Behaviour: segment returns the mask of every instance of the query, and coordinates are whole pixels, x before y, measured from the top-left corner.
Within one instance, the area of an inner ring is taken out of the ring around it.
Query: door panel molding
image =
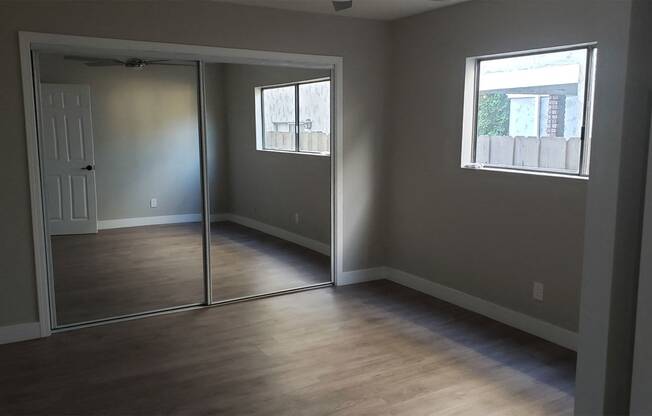
[[[40,135],[41,159],[45,187],[46,227],[49,235],[83,234],[97,233],[97,205],[95,171],[82,170],[83,166],[94,165],[94,145],[93,140],[90,86],[81,84],[66,84],[40,83],[40,115],[43,127]],[[56,209],[56,215],[50,212]],[[58,178],[52,182],[50,178]],[[49,198],[57,198],[51,202]]]

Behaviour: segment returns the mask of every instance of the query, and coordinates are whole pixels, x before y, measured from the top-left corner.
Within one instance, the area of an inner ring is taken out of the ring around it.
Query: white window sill
[[[538,176],[573,179],[583,181],[587,181],[590,177],[576,174],[572,174],[560,172],[549,171],[512,168],[505,168],[494,166],[463,165],[460,168],[467,170],[480,171],[497,172]]]
[[[330,153],[321,153],[289,151],[280,150],[268,149],[256,148],[257,151],[273,153],[277,153],[294,155],[307,156],[329,157],[330,157]]]

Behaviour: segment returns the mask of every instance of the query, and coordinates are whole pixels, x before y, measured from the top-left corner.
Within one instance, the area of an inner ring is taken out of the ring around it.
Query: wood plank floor
[[[575,355],[569,351],[476,314],[386,281],[380,281],[339,288],[328,288],[265,299],[130,321],[57,334],[50,338],[0,346],[0,413],[28,415],[355,415],[528,415],[572,414]]]
[[[62,236],[53,236],[52,243],[55,296],[58,324],[63,325],[203,302],[204,296],[201,225],[196,223],[136,227],[101,231],[97,234]],[[211,246],[213,290],[215,300],[224,300],[330,281],[330,258],[284,240],[229,222],[218,222],[211,226]]]

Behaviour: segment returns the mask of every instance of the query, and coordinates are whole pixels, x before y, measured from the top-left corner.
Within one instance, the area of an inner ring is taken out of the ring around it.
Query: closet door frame
[[[342,109],[343,87],[343,58],[335,56],[313,55],[168,43],[151,42],[29,32],[19,32],[19,45],[24,105],[35,264],[35,277],[38,305],[40,336],[45,337],[55,332],[145,317],[219,305],[236,301],[253,299],[347,283],[341,278],[343,265],[343,163],[343,124]],[[201,172],[202,183],[204,270],[204,300],[203,304],[175,307],[133,314],[55,328],[56,323],[53,319],[54,303],[50,291],[51,277],[49,248],[43,204],[43,193],[38,146],[38,121],[39,85],[38,60],[34,58],[40,52],[79,54],[136,55],[151,59],[172,59],[198,62]],[[212,285],[210,271],[210,198],[207,174],[206,135],[204,68],[205,63],[223,63],[281,65],[331,70],[331,282],[214,303],[212,299]]]

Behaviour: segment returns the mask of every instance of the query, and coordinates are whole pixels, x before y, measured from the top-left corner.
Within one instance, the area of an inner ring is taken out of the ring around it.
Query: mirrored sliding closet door
[[[210,208],[212,302],[220,302],[331,283],[331,91],[330,70],[263,65],[233,64],[205,64],[206,130],[209,181],[211,193]]]
[[[204,303],[203,219],[200,145],[198,64],[194,62],[143,59],[131,56],[106,56],[42,53],[37,56],[39,72],[39,149],[44,198],[44,210],[49,250],[49,277],[51,310],[54,328]]]

